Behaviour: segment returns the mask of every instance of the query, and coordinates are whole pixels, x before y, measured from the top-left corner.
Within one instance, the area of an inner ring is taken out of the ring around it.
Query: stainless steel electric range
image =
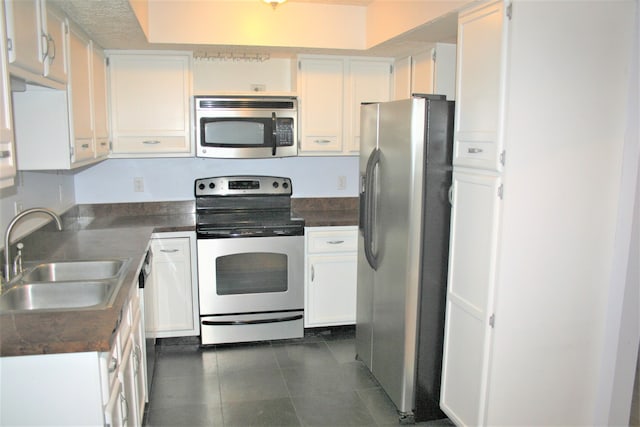
[[[304,263],[304,220],[291,217],[292,184],[289,178],[266,176],[226,176],[197,179],[195,183],[197,245],[201,331],[202,345],[293,338],[303,337],[304,293],[303,279]]]

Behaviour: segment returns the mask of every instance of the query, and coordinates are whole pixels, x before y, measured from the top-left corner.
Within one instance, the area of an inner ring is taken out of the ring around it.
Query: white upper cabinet
[[[361,103],[382,102],[391,100],[392,64],[389,60],[364,59],[352,58],[349,62],[348,98],[345,108],[348,115],[349,113],[349,126],[346,130],[348,137],[346,141],[348,153],[359,154],[360,129],[360,107]]]
[[[10,72],[28,81],[56,88],[63,89],[67,79],[65,67],[64,49],[65,19],[60,15],[47,9],[47,3],[43,0],[5,0],[6,14],[8,59]]]
[[[448,100],[455,100],[456,52],[456,45],[447,43],[437,43],[430,49],[416,53],[410,56],[401,58],[395,60],[395,99],[404,99],[409,97],[413,94],[434,94],[445,95]]]
[[[104,60],[99,48],[74,24],[68,27],[65,44],[66,60],[65,68],[68,72],[68,83],[65,90],[60,90],[28,84],[25,91],[17,91],[13,93],[15,120],[15,127],[18,155],[18,170],[63,170],[86,166],[106,158],[109,152],[106,106]],[[37,121],[40,126],[32,126]]]
[[[4,23],[4,8],[0,6],[0,56],[2,59],[0,62],[0,188],[4,188],[13,185],[16,172],[16,162],[12,116],[12,109],[8,70],[6,69],[7,58],[5,30]]]
[[[503,29],[503,6],[500,1],[485,7],[460,15],[458,27],[457,94],[454,139],[454,166],[463,166],[498,171],[502,170],[501,156],[503,149],[501,130],[504,105],[505,87],[506,33]]]
[[[300,131],[300,155],[359,155],[359,119],[361,102],[374,102],[387,101],[391,98],[392,76],[392,61],[385,58],[352,58],[336,56],[312,56],[300,56],[299,61],[298,90],[301,114]]]
[[[93,94],[94,130],[96,157],[103,157],[108,155],[110,151],[107,94],[107,84],[106,59],[103,51],[92,42],[92,59],[91,64],[92,68],[93,88],[92,96]]]
[[[42,16],[46,17],[46,34],[42,39],[42,43],[46,42],[46,48],[44,54],[44,76],[64,84],[68,80],[67,71],[67,64],[65,58],[65,40],[68,29],[66,20],[64,16],[50,8],[46,8],[44,2],[42,8],[47,10]]]
[[[302,58],[299,62],[299,73],[298,77],[299,85],[299,97],[300,121],[299,126],[301,138],[300,143],[300,154],[310,153],[341,154],[344,148],[343,139],[344,115],[343,110],[345,61],[340,58]]]
[[[72,26],[69,33],[69,60],[71,72],[71,77],[68,90],[69,94],[70,114],[72,129],[74,153],[72,157],[74,162],[85,160],[95,156],[95,148],[93,138],[93,113],[91,99],[92,86],[91,73],[91,42]]]
[[[112,51],[108,53],[109,63],[109,74],[112,141],[112,157],[186,157],[194,155],[194,146],[192,142],[190,127],[192,81],[191,77],[192,55],[184,52]]]

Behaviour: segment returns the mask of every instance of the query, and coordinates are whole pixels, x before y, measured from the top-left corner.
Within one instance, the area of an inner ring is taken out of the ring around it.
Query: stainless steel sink
[[[22,275],[15,278],[0,295],[0,313],[5,312],[31,311],[38,310],[59,310],[98,309],[110,307],[113,303],[123,281],[129,259],[105,259],[107,260],[67,261],[47,262],[38,264],[26,270]]]
[[[68,282],[46,283],[30,283],[15,285],[0,297],[0,311],[19,311],[32,310],[84,308],[106,306],[118,283],[114,281],[99,281],[97,282]]]
[[[71,281],[94,280],[110,279],[118,276],[124,266],[125,260],[98,260],[94,261],[66,261],[42,263],[28,270],[23,276],[22,280],[25,282],[48,282]]]

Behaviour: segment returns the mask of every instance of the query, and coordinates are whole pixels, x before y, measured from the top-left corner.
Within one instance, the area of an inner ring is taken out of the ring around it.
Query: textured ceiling
[[[105,49],[177,49],[194,50],[193,46],[149,44],[127,0],[48,0],[65,12],[74,21],[87,32],[89,36]],[[197,51],[202,52],[266,53],[272,56],[291,56],[297,53],[359,54],[397,57],[414,53],[427,43],[440,41],[447,42],[455,42],[456,28],[456,18],[453,14],[427,26],[417,29],[399,38],[387,42],[370,50],[353,52],[305,49],[291,49],[243,46],[198,46]],[[287,0],[291,2],[311,2],[328,4],[365,6],[374,0]]]

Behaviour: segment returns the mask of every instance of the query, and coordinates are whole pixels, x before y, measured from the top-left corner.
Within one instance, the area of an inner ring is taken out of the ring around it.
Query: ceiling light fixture
[[[283,3],[287,0],[263,0],[263,2],[264,2],[271,5],[274,10],[275,10],[278,5]]]

